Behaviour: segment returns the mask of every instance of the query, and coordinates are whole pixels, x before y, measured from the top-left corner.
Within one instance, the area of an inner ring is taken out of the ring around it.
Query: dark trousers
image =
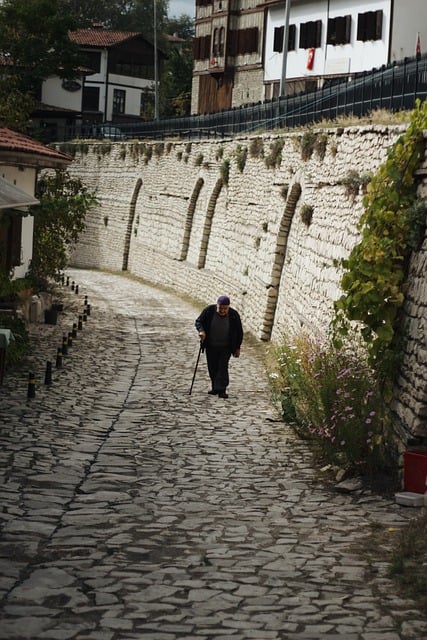
[[[225,391],[229,383],[228,365],[231,353],[228,347],[212,347],[206,346],[206,355],[209,375],[212,383],[212,389],[215,391]]]

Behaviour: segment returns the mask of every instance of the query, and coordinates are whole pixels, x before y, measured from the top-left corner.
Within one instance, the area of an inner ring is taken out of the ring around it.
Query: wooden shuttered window
[[[357,36],[357,40],[360,41],[379,40],[382,38],[383,12],[382,10],[378,10],[359,14],[358,13]]]
[[[256,52],[258,48],[258,27],[243,29],[238,31],[238,54],[242,54]]]
[[[327,40],[327,44],[334,45],[341,45],[350,43],[351,35],[351,14],[346,16],[331,18],[328,21]]]
[[[284,26],[274,28],[274,33],[273,52],[282,52],[283,46]],[[296,28],[295,24],[289,25],[288,40],[288,51],[293,51],[296,47]]]
[[[200,60],[210,58],[211,44],[211,35],[201,37],[193,39],[193,56],[195,60]]]
[[[300,31],[299,48],[317,48],[321,46],[322,23],[323,22],[320,20],[303,23],[300,26]]]
[[[246,29],[230,31],[229,33],[227,51],[228,55],[233,56],[256,52],[258,51],[259,31],[257,27],[255,27]]]

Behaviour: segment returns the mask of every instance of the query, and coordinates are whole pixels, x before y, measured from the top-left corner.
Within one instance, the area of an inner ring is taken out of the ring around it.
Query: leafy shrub
[[[270,375],[273,392],[281,406],[284,420],[294,424],[296,430],[302,437],[311,439],[318,448],[324,460],[361,473],[373,473],[386,466],[389,458],[389,423],[388,414],[382,400],[378,384],[363,354],[363,350],[357,344],[348,344],[346,348],[336,349],[330,340],[317,338],[305,333],[301,334],[279,346],[275,355],[278,369]]]
[[[254,138],[251,142],[249,151],[251,159],[252,158],[259,158],[264,156],[264,146],[263,139],[261,138]]]
[[[30,342],[24,319],[7,316],[0,316],[0,327],[6,329],[11,329],[13,336],[13,340],[10,341],[6,352],[6,366],[13,366],[18,364],[30,353]]]
[[[355,170],[351,170],[346,177],[342,181],[342,183],[345,187],[346,196],[354,198],[359,194],[360,188],[362,188],[363,192],[366,193],[366,188],[369,183],[371,179],[371,176],[367,174],[359,175]]]
[[[310,226],[312,220],[313,212],[314,211],[313,206],[307,204],[303,204],[301,208],[300,216],[302,221],[306,226]]]
[[[165,145],[162,141],[161,143],[156,143],[154,146],[154,153],[158,160],[159,159],[160,159],[164,153],[165,149]]]
[[[215,156],[217,161],[221,160],[223,158],[224,152],[224,148],[223,146],[219,146],[217,149]]]
[[[305,132],[301,139],[301,156],[304,161],[306,161],[310,159],[313,153],[315,147],[316,139],[317,138],[316,133],[310,130]]]
[[[328,136],[325,134],[320,134],[316,136],[316,139],[314,143],[314,148],[318,155],[321,160],[323,160],[325,156],[328,142]]]
[[[222,180],[225,185],[227,185],[229,181],[230,161],[229,159],[224,159],[222,163],[220,171]]]
[[[276,168],[280,167],[282,159],[282,151],[284,144],[284,140],[277,140],[270,145],[270,153],[266,156],[264,161],[267,168]]]
[[[235,152],[236,160],[236,164],[238,169],[240,173],[243,173],[246,163],[248,150],[246,146],[238,145]]]
[[[66,171],[57,171],[53,174],[45,174],[38,183],[40,205],[31,208],[31,212],[34,216],[34,244],[33,257],[29,271],[29,276],[34,283],[47,287],[50,279],[59,281],[61,275],[68,264],[68,251],[77,241],[80,234],[85,228],[85,217],[88,210],[96,204],[96,198],[83,184],[79,178],[71,178]]]

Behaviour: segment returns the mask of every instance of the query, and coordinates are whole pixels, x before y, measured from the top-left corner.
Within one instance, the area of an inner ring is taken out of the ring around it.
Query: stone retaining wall
[[[360,179],[384,162],[388,149],[404,129],[396,125],[323,129],[309,136],[310,132],[251,136],[219,141],[151,143],[136,142],[76,144],[76,155],[70,171],[80,176],[89,188],[96,190],[100,205],[88,216],[87,229],[72,257],[73,266],[119,270],[123,268],[156,284],[166,285],[206,303],[214,301],[219,294],[227,293],[242,316],[245,328],[260,339],[278,342],[283,335],[307,328],[311,331],[326,331],[332,315],[333,301],[339,297],[341,272],[334,261],[346,257],[358,238],[356,226],[362,210],[363,189],[350,193],[348,179],[351,171]],[[411,322],[411,333],[395,407],[405,429],[427,436],[425,421],[427,394],[427,359],[425,334],[427,294],[426,275],[426,244],[413,261],[413,277],[408,295],[407,312]],[[427,195],[427,181],[420,186]]]

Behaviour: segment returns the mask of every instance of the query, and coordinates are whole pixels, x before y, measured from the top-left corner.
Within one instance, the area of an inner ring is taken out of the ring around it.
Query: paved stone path
[[[280,420],[270,400],[265,375],[255,348],[245,343],[240,359],[231,361],[230,399],[224,400],[206,395],[209,386],[205,360],[202,356],[192,395],[188,394],[199,345],[193,323],[199,309],[171,295],[128,278],[105,273],[75,270],[69,272],[79,287],[78,295],[65,286],[58,290],[66,305],[56,325],[31,325],[35,351],[28,366],[36,375],[36,397],[27,400],[28,377],[8,372],[0,392],[0,439],[2,464],[0,553],[2,617],[0,636],[3,640],[178,640],[330,640],[420,640],[427,637],[427,618],[397,594],[381,561],[371,570],[351,546],[369,533],[369,523],[378,522],[397,527],[416,513],[365,491],[344,496],[323,485],[304,446]],[[57,348],[82,311],[85,294],[92,310],[59,369],[55,367]],[[44,385],[45,362],[53,360],[52,385]]]

